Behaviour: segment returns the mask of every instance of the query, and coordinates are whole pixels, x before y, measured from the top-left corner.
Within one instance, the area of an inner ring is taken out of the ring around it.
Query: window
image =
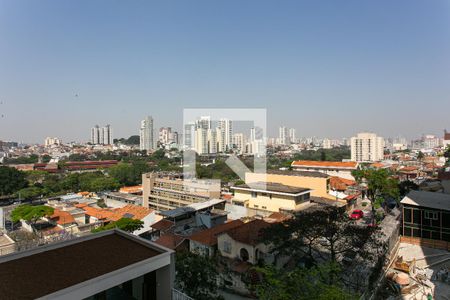
[[[266,206],[262,206],[262,209],[267,209],[267,207]]]
[[[256,198],[257,197],[257,193],[255,192],[251,192],[251,196],[252,198]]]
[[[230,242],[228,241],[224,241],[223,244],[223,252],[227,253],[231,253],[231,249],[232,247]]]
[[[258,205],[254,205],[254,208],[259,208],[259,206]]]
[[[434,211],[424,211],[425,215],[424,216],[425,219],[438,220],[438,212]]]
[[[267,196],[267,193],[261,193],[262,196]]]

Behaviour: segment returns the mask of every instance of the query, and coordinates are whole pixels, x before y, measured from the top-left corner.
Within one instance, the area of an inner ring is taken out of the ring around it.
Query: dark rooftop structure
[[[266,182],[255,182],[250,185],[246,184],[239,185],[232,187],[232,189],[241,190],[254,191],[259,190],[264,191],[270,193],[270,192],[279,193],[290,194],[295,195],[303,193],[310,191],[311,190],[307,188],[290,186],[278,183]]]
[[[109,289],[117,288],[118,285],[133,279],[129,277],[131,273],[136,276],[143,267],[146,273],[151,272],[154,261],[163,261],[170,266],[172,251],[119,230],[114,230],[91,235],[85,237],[40,247],[27,251],[14,253],[0,258],[0,299],[33,299],[43,297],[50,299],[65,298],[63,299],[84,298],[101,293],[105,293],[104,288]],[[170,282],[171,278],[160,278],[155,280],[159,283],[166,280]],[[95,289],[96,285],[100,285],[103,289]],[[171,293],[170,286],[167,295]],[[165,292],[159,291],[160,294]]]

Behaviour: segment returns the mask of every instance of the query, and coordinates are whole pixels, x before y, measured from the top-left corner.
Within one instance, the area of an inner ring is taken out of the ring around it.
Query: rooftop
[[[358,163],[353,161],[346,162],[336,161],[315,161],[303,160],[299,160],[297,161],[293,161],[291,165],[292,166],[303,166],[307,167],[328,168],[341,168],[356,169]]]
[[[45,296],[64,289],[149,259],[159,255],[163,255],[169,251],[152,243],[130,235],[118,230],[114,230],[91,235],[73,240],[56,243],[26,251],[7,255],[0,258],[0,293],[3,299],[33,299]]]
[[[217,236],[221,233],[244,224],[242,221],[238,220],[234,220],[226,223],[215,226],[215,227],[198,232],[189,237],[189,239],[200,243],[205,245],[212,246],[217,244]]]
[[[271,224],[259,219],[255,219],[247,223],[245,223],[237,227],[228,230],[224,232],[230,236],[233,240],[246,244],[251,245],[255,245],[260,243],[260,238],[262,233],[262,229],[270,226]]]
[[[267,170],[267,174],[272,174],[290,176],[310,177],[327,178],[329,177],[329,175],[320,172],[310,171],[295,171],[283,170],[285,171],[279,170]]]
[[[450,195],[442,193],[435,192],[421,191],[415,191],[413,190],[408,193],[401,201],[402,204],[425,207],[450,211]]]
[[[183,207],[181,207],[171,210],[163,211],[159,213],[163,216],[174,218],[188,213],[195,212],[201,210],[226,202],[225,200],[221,199],[213,199],[206,201],[197,203],[193,203]]]
[[[238,185],[231,188],[237,190],[258,191],[262,191],[270,193],[274,193],[289,194],[293,196],[301,194],[311,190],[307,188],[297,187],[285,185],[279,183],[265,182],[255,182],[250,185],[246,184]]]

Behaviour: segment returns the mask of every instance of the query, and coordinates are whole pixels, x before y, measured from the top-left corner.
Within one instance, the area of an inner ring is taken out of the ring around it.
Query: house
[[[265,244],[260,240],[262,232],[262,230],[270,226],[271,224],[259,219],[256,219],[227,230],[217,235],[218,250],[221,256],[231,259],[238,259],[253,265],[257,264],[260,259],[268,263],[274,263],[274,256],[269,253],[269,246]]]
[[[38,298],[53,299],[156,299],[172,299],[175,272],[173,251],[119,230],[111,230],[67,241],[59,242],[24,251],[11,254],[0,257],[0,294],[3,299],[34,299]]]
[[[253,182],[250,184],[243,184],[231,187],[234,192],[234,197],[232,200],[232,204],[240,205],[249,208],[273,212],[288,211],[299,211],[303,206],[309,202],[311,190],[307,188],[284,185],[284,184],[269,182]]]
[[[189,237],[189,247],[190,251],[201,254],[207,256],[213,256],[216,254],[218,241],[217,236],[222,233],[228,230],[235,228],[244,224],[241,220],[235,220],[222,224],[216,226],[196,233]]]
[[[403,222],[402,235],[405,237],[409,237],[414,238],[419,241],[422,240],[434,240],[447,242],[447,245],[450,241],[450,195],[442,193],[423,191],[411,191],[401,200],[403,216]]]
[[[337,176],[346,179],[351,180],[355,180],[351,173],[358,168],[358,162],[352,161],[340,162],[342,161],[314,161],[302,160],[292,161],[291,168],[296,171],[316,172],[320,172],[326,174],[330,176]]]

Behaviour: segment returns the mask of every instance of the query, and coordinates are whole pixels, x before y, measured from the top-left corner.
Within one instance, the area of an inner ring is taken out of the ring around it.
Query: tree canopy
[[[142,229],[144,226],[143,227],[144,222],[140,220],[137,220],[129,218],[122,218],[118,220],[119,221],[109,223],[109,224],[102,226],[92,230],[92,232],[99,232],[116,228],[132,233],[134,231]]]
[[[297,268],[291,271],[287,271],[282,269],[277,269],[272,266],[267,266],[256,268],[261,278],[257,283],[252,286],[258,298],[262,300],[297,300],[306,299],[337,300],[357,299],[357,297],[347,292],[340,282],[329,283],[334,274],[340,271],[339,265],[333,264],[323,264],[309,269],[305,268]]]
[[[27,186],[27,181],[25,177],[25,173],[14,168],[4,166],[0,166],[0,194],[1,196],[13,194],[19,190]]]
[[[197,300],[222,299],[222,297],[217,294],[217,280],[219,275],[215,261],[210,258],[195,253],[187,252],[176,252],[176,285],[178,288],[189,296]]]
[[[53,208],[45,205],[40,205],[34,206],[26,204],[25,205],[21,205],[14,209],[11,213],[11,219],[13,222],[17,222],[21,220],[30,221],[28,222],[35,223],[40,219],[45,216],[49,216],[53,214],[54,210]]]
[[[140,161],[135,161],[130,164],[126,163],[119,163],[118,165],[114,166],[108,170],[109,175],[122,185],[128,186],[137,185],[142,182],[142,174],[150,171],[150,168],[146,162]]]

